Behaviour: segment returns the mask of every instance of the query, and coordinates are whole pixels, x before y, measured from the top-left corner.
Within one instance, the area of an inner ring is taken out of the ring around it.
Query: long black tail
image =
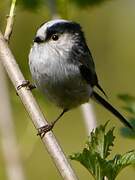
[[[119,119],[120,119],[121,122],[128,127],[133,130],[133,128],[129,122],[118,112],[115,108],[104,99],[99,95],[95,92],[93,92],[93,96],[96,101],[98,102],[113,114]]]

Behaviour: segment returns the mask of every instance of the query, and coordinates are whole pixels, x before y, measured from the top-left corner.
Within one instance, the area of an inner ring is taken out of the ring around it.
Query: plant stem
[[[6,41],[9,42],[9,40],[11,36],[13,29],[14,18],[14,14],[16,2],[16,0],[12,0],[10,11],[9,15],[7,17],[7,23],[4,36]]]
[[[9,16],[12,17],[14,16],[14,13],[16,4],[16,0],[12,0],[10,11]]]

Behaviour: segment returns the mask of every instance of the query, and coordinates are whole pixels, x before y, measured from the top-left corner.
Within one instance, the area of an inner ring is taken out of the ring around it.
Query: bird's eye
[[[53,34],[55,35],[52,35],[52,40],[57,41],[59,37],[57,34]]]

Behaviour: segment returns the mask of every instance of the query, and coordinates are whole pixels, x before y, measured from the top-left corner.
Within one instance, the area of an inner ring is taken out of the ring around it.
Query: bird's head
[[[79,24],[71,21],[60,19],[56,19],[58,20],[52,20],[41,25],[37,31],[36,35],[34,39],[34,45],[39,46],[49,47],[54,50],[59,51],[63,51],[61,50],[68,51],[72,48],[72,47],[74,44],[79,43],[79,42],[84,40],[84,38],[83,33]]]

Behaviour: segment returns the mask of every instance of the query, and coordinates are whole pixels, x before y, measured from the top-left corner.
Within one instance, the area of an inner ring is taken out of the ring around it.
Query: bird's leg
[[[21,83],[18,87],[17,85],[17,90],[19,90],[23,87],[25,87],[29,90],[31,90],[37,87],[33,84],[32,84],[27,80],[26,80],[22,82],[22,85]]]
[[[68,109],[64,109],[60,115],[52,122],[51,123],[41,127],[41,128],[38,129],[38,131],[37,135],[40,135],[41,138],[43,138],[45,134],[49,131],[53,129],[53,128],[56,123],[57,121],[58,123],[58,121],[65,113],[66,111],[67,113]]]

